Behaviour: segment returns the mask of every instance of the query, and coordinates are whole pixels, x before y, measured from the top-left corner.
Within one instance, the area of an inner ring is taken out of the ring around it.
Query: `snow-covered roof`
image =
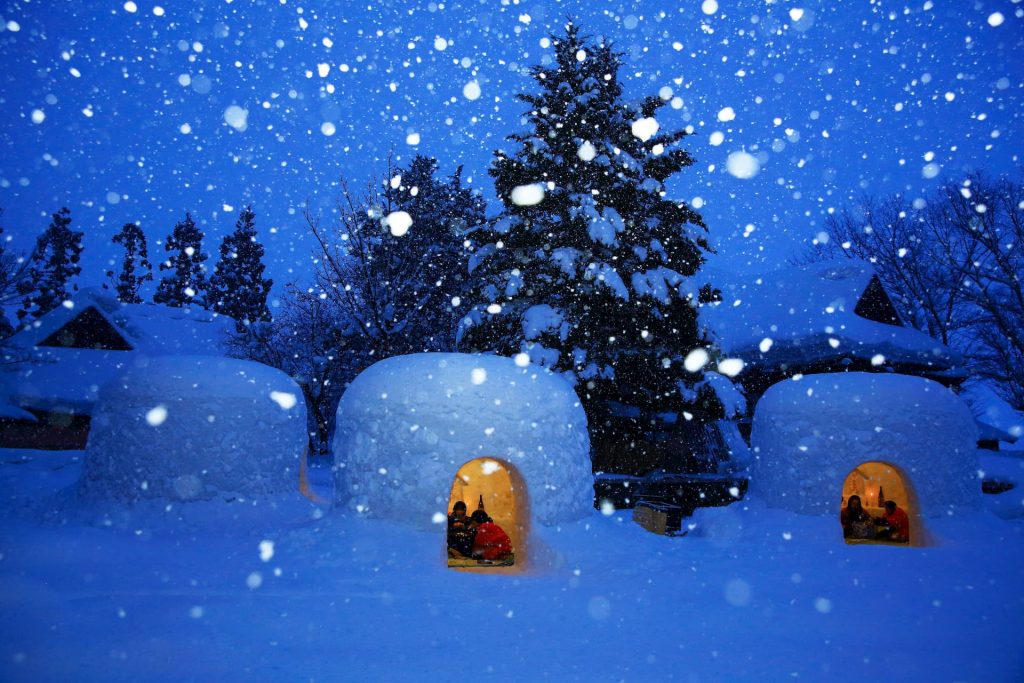
[[[21,420],[31,422],[36,421],[36,417],[32,414],[0,398],[0,419],[6,419]]]
[[[978,429],[978,437],[979,441],[983,440],[1004,442],[1012,444],[1017,442],[1018,437],[982,421],[976,419],[975,422]]]
[[[67,305],[61,306],[11,337],[7,342],[13,347],[25,350],[30,359],[5,369],[0,375],[0,399],[19,407],[88,414],[96,400],[99,388],[121,371],[129,368],[141,358],[185,354],[226,355],[226,343],[234,328],[234,321],[228,317],[213,314],[198,307],[177,308],[149,303],[123,304],[111,294],[99,289],[85,289],[76,294]],[[42,345],[53,335],[91,309],[98,313],[132,350],[116,350]]]
[[[1018,443],[1024,434],[1024,413],[1015,410],[1002,398],[994,390],[988,381],[975,378],[963,387],[962,395],[973,408],[981,433],[979,438],[996,439],[1011,444]]]
[[[122,304],[113,294],[98,288],[89,288],[79,292],[66,304],[45,315],[34,324],[18,332],[9,339],[10,346],[28,349],[39,346],[52,335],[91,307],[101,314],[134,350],[153,356],[186,353],[220,353],[235,323],[228,317],[212,313],[198,306],[178,308],[150,303]]]
[[[791,266],[762,275],[740,275],[722,270],[706,269],[702,271],[722,294],[722,303],[703,307],[700,315],[702,324],[713,333],[723,351],[757,365],[802,364],[847,357],[869,360],[881,355],[886,363],[906,363],[930,366],[939,372],[958,366],[963,359],[958,352],[914,329],[861,317],[855,310],[876,277],[871,265],[862,261],[847,259],[804,266]]]

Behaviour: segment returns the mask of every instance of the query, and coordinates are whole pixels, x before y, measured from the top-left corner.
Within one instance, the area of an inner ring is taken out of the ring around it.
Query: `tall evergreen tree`
[[[203,233],[195,224],[190,213],[186,213],[185,219],[176,224],[171,235],[166,239],[165,250],[171,254],[160,266],[160,271],[172,271],[160,281],[153,300],[156,303],[180,307],[195,303],[206,306],[205,293],[207,286],[204,263],[208,257],[202,250]]]
[[[273,281],[263,278],[264,268],[262,261],[265,247],[256,239],[255,216],[251,206],[247,206],[240,212],[234,231],[224,238],[220,246],[220,255],[214,274],[210,279],[208,296],[211,309],[235,319],[242,326],[253,322],[270,320],[270,314],[266,301]]]
[[[82,232],[71,230],[72,219],[69,209],[65,207],[54,213],[48,227],[37,239],[36,245],[31,257],[27,275],[18,285],[18,292],[22,297],[22,307],[17,313],[19,321],[38,318],[56,308],[71,296],[71,291],[77,291],[78,287],[70,282],[81,272],[79,263],[82,251]]]
[[[497,151],[489,171],[505,209],[493,224],[473,236],[472,277],[476,283],[472,310],[464,321],[460,346],[473,350],[528,354],[532,360],[555,369],[574,381],[598,435],[614,402],[652,413],[686,409],[700,415],[714,415],[722,410],[713,390],[725,377],[708,377],[695,362],[708,344],[697,326],[697,308],[701,294],[691,282],[709,249],[703,218],[685,202],[666,198],[664,181],[694,161],[681,144],[685,131],[661,131],[655,115],[667,103],[659,97],[647,97],[635,104],[624,102],[618,76],[621,56],[608,44],[588,39],[570,22],[563,36],[552,36],[556,56],[550,65],[532,67],[531,74],[541,92],[517,96],[528,105],[526,131],[508,137],[517,145],[514,152]],[[683,361],[694,350],[690,372]]]
[[[143,301],[138,292],[144,283],[153,280],[152,265],[148,259],[148,249],[145,235],[139,226],[133,223],[126,223],[114,237],[113,242],[122,246],[125,252],[120,271],[115,282],[115,288],[118,298],[122,303],[131,304],[139,303]],[[108,277],[114,278],[114,271],[108,271]]]

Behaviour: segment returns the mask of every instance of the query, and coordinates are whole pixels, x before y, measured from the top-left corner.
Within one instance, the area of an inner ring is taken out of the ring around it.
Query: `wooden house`
[[[55,449],[83,449],[89,432],[90,415],[100,387],[122,370],[149,357],[184,354],[226,355],[227,341],[234,328],[234,321],[197,307],[177,308],[147,303],[125,305],[102,289],[86,289],[76,294],[74,298],[17,332],[5,342],[5,351],[15,362],[5,363],[0,372],[0,447]]]

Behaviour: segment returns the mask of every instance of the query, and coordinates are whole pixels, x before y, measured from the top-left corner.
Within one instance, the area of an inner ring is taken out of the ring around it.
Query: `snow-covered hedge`
[[[502,460],[514,466],[525,482],[531,519],[546,524],[578,518],[591,511],[594,494],[586,416],[574,391],[562,378],[538,366],[519,367],[512,359],[497,356],[431,353],[396,357],[381,361],[359,375],[340,400],[333,444],[338,502],[374,515],[429,527],[438,512],[446,512],[452,482],[462,463],[484,456]]]
[[[85,496],[129,501],[146,498],[186,501],[298,491],[300,462],[308,441],[305,404],[299,387],[282,372],[257,363],[227,358],[195,356],[169,356],[141,360],[102,388],[92,419],[80,489]]]
[[[797,380],[787,380],[770,387],[757,404],[752,429],[753,458],[749,493],[764,500],[768,505],[805,514],[837,515],[844,480],[853,468],[869,460],[895,465],[916,497],[918,512],[925,517],[944,515],[953,510],[979,508],[981,501],[974,420],[965,403],[943,385],[918,377],[876,373],[813,374]]]

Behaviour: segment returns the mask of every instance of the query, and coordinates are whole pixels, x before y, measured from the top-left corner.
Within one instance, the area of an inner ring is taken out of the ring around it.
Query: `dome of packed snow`
[[[80,486],[86,496],[123,500],[154,499],[189,501],[299,491],[300,464],[308,441],[305,404],[299,387],[281,371],[253,362],[227,358],[195,356],[170,356],[142,359],[102,388],[93,415]]]
[[[966,404],[949,389],[933,381],[901,374],[847,373],[809,375],[779,383],[769,388],[756,406],[752,432],[753,459],[749,492],[771,506],[805,514],[838,515],[844,480],[864,464],[877,464],[893,473],[906,500],[897,500],[898,505],[914,509],[923,517],[934,517],[980,506],[975,422]],[[865,495],[893,501],[893,489],[869,489]]]
[[[527,500],[518,502],[531,519],[547,525],[584,516],[593,506],[593,483],[586,418],[576,393],[564,379],[540,367],[499,356],[434,353],[426,353],[390,358],[373,365],[357,377],[340,401],[333,445],[338,502],[372,515],[428,526],[447,510],[455,476],[467,462],[483,458],[484,466],[507,468],[521,479]]]

